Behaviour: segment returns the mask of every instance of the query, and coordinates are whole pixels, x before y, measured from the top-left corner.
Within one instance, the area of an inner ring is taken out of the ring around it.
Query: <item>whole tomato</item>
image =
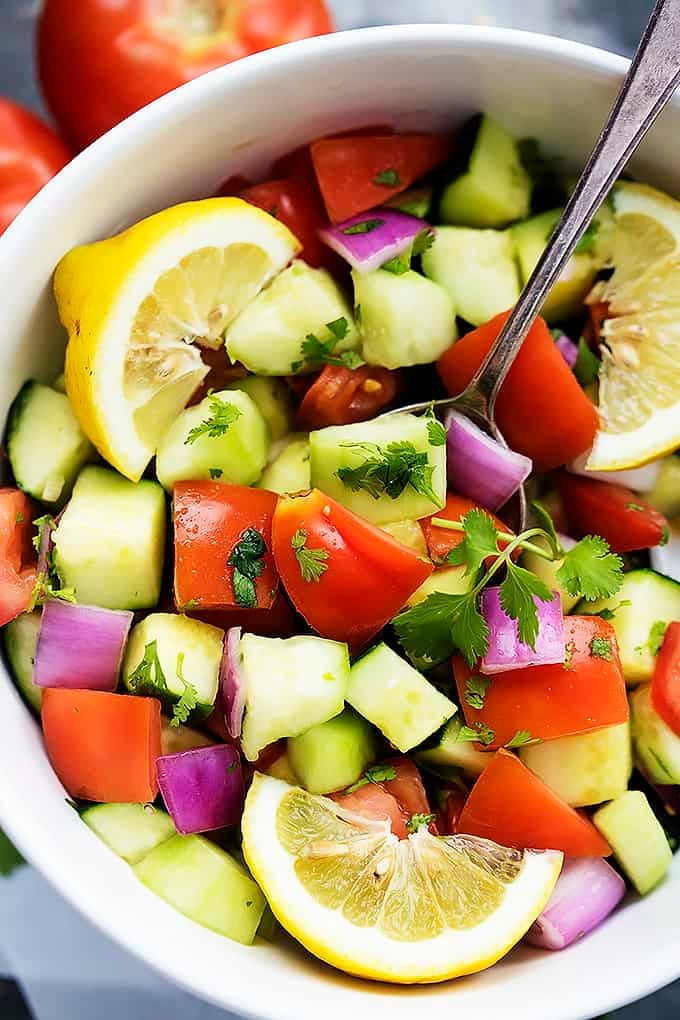
[[[0,233],[2,233],[26,204],[71,158],[71,153],[51,128],[29,111],[7,99],[0,98]]]
[[[119,122],[153,100],[205,72],[246,55],[294,40],[332,32],[332,23],[324,0],[115,0],[45,0],[38,31],[39,71],[45,98],[66,137],[81,149]]]

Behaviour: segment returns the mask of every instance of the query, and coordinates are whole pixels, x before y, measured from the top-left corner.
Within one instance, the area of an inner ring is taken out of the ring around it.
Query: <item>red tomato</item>
[[[278,586],[278,576],[271,551],[271,537],[272,519],[277,499],[276,495],[265,490],[210,481],[178,482],[174,489],[175,572],[174,579],[176,607],[220,609],[225,608],[270,609],[274,602]],[[254,580],[256,605],[250,606],[238,601],[234,585],[235,566],[227,562],[249,528],[257,531],[264,540],[266,550],[262,559],[265,568]]]
[[[445,507],[431,516],[422,519],[420,523],[427,543],[429,554],[435,564],[442,564],[450,552],[464,540],[464,533],[439,527],[431,523],[433,517],[454,521],[460,521],[471,509],[484,509],[472,501],[453,492],[448,492]],[[494,522],[498,530],[502,532],[510,532],[508,526],[495,515],[489,511],[485,510]],[[508,544],[500,542],[500,546],[503,548]],[[517,557],[521,551],[517,550]]]
[[[55,772],[70,796],[95,801],[111,803],[118,802],[143,803],[153,801],[157,793],[156,762],[161,753],[161,725],[160,702],[153,698],[124,695],[97,691],[44,688],[42,700],[42,722],[47,752]]]
[[[254,52],[299,39],[332,31],[332,23],[324,0],[250,0],[246,3],[215,3],[196,5],[195,0],[181,0],[171,4],[154,0],[66,0],[46,0],[39,23],[38,52],[40,79],[48,104],[70,141],[81,148],[151,101],[207,71]]]
[[[509,742],[518,731],[528,730],[532,738],[548,740],[625,722],[629,715],[625,682],[618,654],[615,632],[611,624],[595,616],[571,616],[564,619],[564,635],[568,659],[566,664],[524,667],[486,678],[491,681],[481,709],[472,708],[465,699],[466,681],[477,672],[470,668],[462,657],[455,657],[453,663],[459,698],[468,724],[483,723],[495,732],[495,738],[489,747],[499,747]]]
[[[374,417],[384,408],[391,403],[403,387],[403,379],[400,372],[376,366],[362,366],[356,370],[327,364],[304,396],[297,415],[297,427],[304,430],[314,430],[330,425],[343,425],[367,420]]]
[[[441,835],[453,835],[457,833],[457,829],[458,821],[464,807],[467,797],[467,792],[457,786],[445,791],[442,796],[443,806],[438,809],[436,822],[438,830]]]
[[[657,658],[651,686],[651,698],[653,707],[673,732],[680,736],[680,622],[671,622],[667,627],[662,647]]]
[[[322,139],[311,144],[311,153],[318,182],[330,220],[335,223],[384,203],[407,188],[447,159],[452,149],[451,138],[430,134],[385,134],[372,136],[354,135]],[[393,187],[376,181],[382,173],[388,172],[397,183]]]
[[[563,501],[570,532],[579,536],[596,534],[602,536],[615,552],[627,552],[657,546],[667,540],[669,531],[668,521],[661,513],[639,499],[632,490],[595,479],[585,478],[561,471],[556,478],[556,486]]]
[[[523,849],[545,850],[560,850],[569,857],[606,856],[612,853],[609,845],[585,815],[566,804],[513,754],[501,750],[492,756],[490,762],[478,779],[467,799],[457,824],[458,832],[490,839],[501,845]]]
[[[337,266],[338,256],[321,241],[318,235],[318,230],[326,221],[325,213],[321,199],[316,187],[309,187],[305,180],[284,179],[270,181],[247,188],[240,193],[241,198],[271,214],[290,229],[303,246],[301,257],[312,266],[333,269]]]
[[[272,535],[275,561],[283,584],[294,605],[311,627],[324,637],[347,642],[356,652],[402,608],[408,598],[432,572],[432,565],[384,532],[317,490],[306,493],[281,497],[275,510]],[[325,568],[317,580],[306,580],[292,540],[304,532],[306,550],[320,550],[328,555],[321,562]]]
[[[4,231],[21,210],[53,176],[71,160],[71,153],[50,127],[29,111],[7,99],[0,97],[0,234]]]
[[[400,839],[406,839],[408,832],[406,825],[410,816],[400,805],[394,796],[387,792],[381,784],[368,783],[350,794],[336,793],[330,795],[332,800],[345,809],[360,815],[365,818],[375,820],[386,819],[390,820],[392,832]]]
[[[298,618],[280,588],[270,609],[253,609],[235,608],[216,610],[189,611],[187,615],[226,630],[238,625],[246,632],[268,637],[289,637],[299,633]]]
[[[591,447],[599,424],[596,408],[584,393],[556,346],[544,320],[538,319],[531,329],[501,389],[496,405],[496,421],[511,448],[532,458],[535,471],[545,472],[569,462]],[[500,332],[509,314],[502,313],[456,342],[438,361],[439,373],[449,393],[455,395],[464,390]]]
[[[600,345],[603,322],[609,317],[609,303],[600,301],[588,305],[588,310],[589,318],[584,331],[584,335],[590,346],[596,348]]]
[[[4,626],[27,608],[36,581],[35,554],[32,544],[34,509],[28,497],[18,489],[0,487],[0,626]]]
[[[385,780],[382,784],[387,791],[395,797],[402,807],[410,816],[414,814],[430,814],[431,810],[419,769],[412,760],[406,757],[399,757],[385,760],[384,764],[395,768],[396,776],[391,780]]]

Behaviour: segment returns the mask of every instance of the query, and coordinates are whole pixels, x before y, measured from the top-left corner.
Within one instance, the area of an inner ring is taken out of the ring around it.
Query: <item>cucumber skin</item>
[[[630,695],[631,719],[631,726],[636,757],[642,765],[645,774],[651,782],[663,785],[680,785],[680,738],[667,725],[654,708],[651,701],[651,686],[646,684],[638,687]]]
[[[112,803],[96,805],[85,810],[80,816],[83,822],[115,853],[129,864],[135,865],[158,846],[176,833],[175,826],[167,813],[163,809],[153,808],[149,811],[149,805]]]
[[[618,861],[640,894],[645,895],[659,883],[669,869],[673,856],[663,829],[653,812],[645,795],[640,791],[629,790],[620,797],[596,811],[592,821],[610,844]]]
[[[36,712],[40,713],[42,698],[42,689],[33,684],[32,675],[41,616],[40,611],[32,614],[22,614],[4,627],[4,642],[6,654],[17,686],[29,706]]]

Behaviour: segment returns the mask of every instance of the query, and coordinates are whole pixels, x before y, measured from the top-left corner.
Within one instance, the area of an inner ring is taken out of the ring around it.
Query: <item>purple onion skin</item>
[[[555,342],[556,346],[559,350],[570,369],[574,369],[578,356],[578,347],[566,334],[562,334]]]
[[[534,601],[538,611],[539,627],[534,649],[519,640],[517,621],[507,616],[501,605],[500,588],[492,587],[482,591],[481,610],[489,628],[489,647],[480,664],[480,671],[485,674],[495,674],[528,666],[556,664],[565,662],[565,648],[563,632],[563,618],[560,596],[555,592],[550,602],[543,602],[534,596]]]
[[[239,823],[243,810],[245,791],[239,751],[229,744],[204,747],[157,758],[157,770],[159,786],[167,808],[179,833],[186,835],[235,826]]]
[[[36,650],[33,680],[35,686],[95,690],[111,692],[117,688],[123,654],[133,616],[132,612],[106,609],[99,607],[72,604],[49,598],[44,605]]]
[[[526,941],[537,947],[550,950],[562,950],[600,925],[612,912],[624,897],[627,888],[623,879],[603,858],[575,858],[565,860],[563,869],[547,906],[525,936]]]
[[[319,230],[321,240],[347,261],[358,273],[368,273],[376,270],[386,262],[407,252],[415,239],[422,231],[430,229],[427,223],[414,216],[394,209],[383,207],[356,215],[334,226],[324,227]],[[379,224],[364,233],[345,233],[348,229],[367,222]]]
[[[246,697],[245,688],[245,679],[242,672],[239,659],[240,649],[241,627],[231,627],[227,633],[220,670],[219,688],[220,692],[220,700],[227,730],[232,738],[236,740],[240,738]]]
[[[493,512],[500,509],[517,491],[532,471],[532,460],[505,447],[489,436],[458,412],[452,411],[446,417],[447,441],[447,475],[449,483],[454,490]]]

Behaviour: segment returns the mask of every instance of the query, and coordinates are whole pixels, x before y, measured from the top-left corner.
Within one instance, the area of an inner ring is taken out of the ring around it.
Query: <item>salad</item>
[[[46,750],[71,806],[147,888],[197,923],[246,945],[273,936],[278,922],[316,956],[351,974],[402,984],[439,981],[491,966],[522,938],[546,950],[563,950],[606,920],[630,888],[643,896],[661,884],[672,862],[680,803],[680,571],[674,558],[680,509],[680,203],[645,184],[619,181],[555,286],[499,393],[497,419],[506,447],[454,412],[413,414],[398,408],[462,391],[495,339],[559,217],[570,186],[557,162],[483,114],[452,137],[371,129],[320,140],[281,159],[263,184],[232,177],[216,197],[165,209],[118,235],[68,252],[56,268],[53,293],[68,337],[63,376],[25,382],[10,410],[4,444],[14,483],[0,490],[0,617],[7,660],[20,691],[41,720]],[[516,495],[524,485],[531,513],[524,522]]]

